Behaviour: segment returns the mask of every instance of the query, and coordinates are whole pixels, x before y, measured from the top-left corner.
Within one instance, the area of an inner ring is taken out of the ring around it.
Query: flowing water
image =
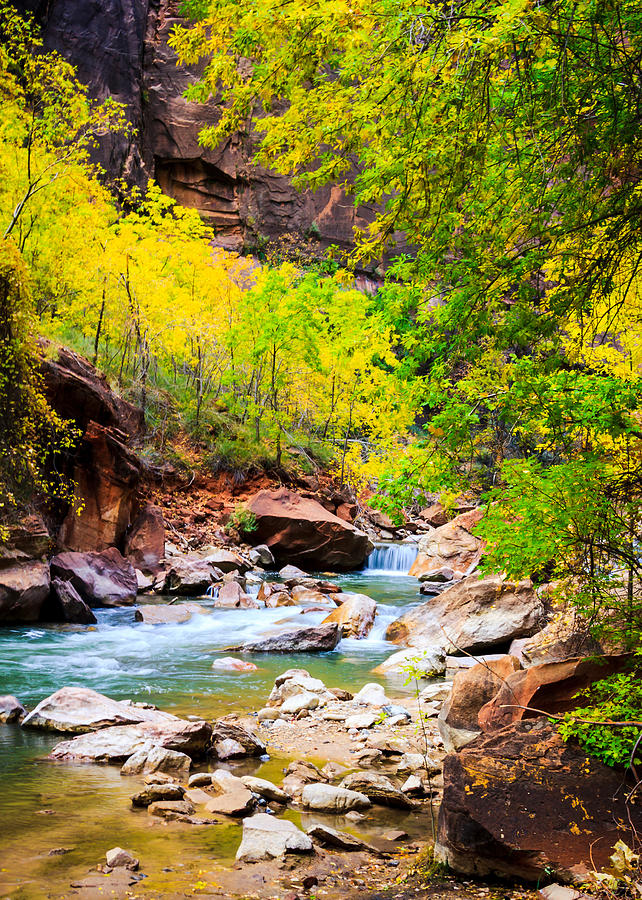
[[[147,701],[180,715],[196,714],[211,719],[230,712],[244,713],[262,708],[277,675],[290,667],[303,667],[330,686],[355,690],[376,678],[370,671],[397,648],[385,641],[386,626],[408,606],[420,602],[416,580],[405,575],[417,552],[414,545],[388,544],[376,548],[362,571],[335,577],[344,590],[369,594],[379,604],[375,626],[366,640],[343,640],[334,652],[321,654],[258,654],[252,657],[259,670],[245,674],[214,671],[211,663],[228,648],[270,631],[319,623],[327,613],[314,612],[303,615],[295,608],[244,610],[214,609],[210,600],[202,602],[208,612],[182,624],[152,626],[134,621],[135,608],[97,610],[96,626],[40,626],[8,628],[0,631],[0,694],[14,694],[29,708],[63,685],[87,686],[114,698]],[[114,844],[131,848],[145,860],[146,890],[168,891],[186,871],[198,871],[198,865],[230,865],[240,840],[240,824],[192,828],[155,820],[144,811],[133,811],[128,801],[139,780],[121,777],[116,766],[77,766],[48,762],[44,758],[61,736],[0,725],[0,895],[26,898],[63,897],[71,879],[84,877]],[[247,763],[245,769],[279,782],[286,758]],[[391,815],[388,809],[379,822],[376,811],[371,818],[370,827],[390,827]],[[387,694],[402,694],[404,684],[387,682]],[[288,815],[298,822],[301,815],[291,811]],[[64,848],[67,852],[50,855],[50,851]],[[165,597],[145,602],[168,602]]]

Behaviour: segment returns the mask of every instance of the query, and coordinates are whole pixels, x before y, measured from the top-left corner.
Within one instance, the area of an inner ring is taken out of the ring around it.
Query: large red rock
[[[52,576],[71,583],[81,597],[90,607],[131,605],[135,602],[138,586],[135,570],[129,561],[124,558],[116,548],[110,548],[99,553],[64,552],[52,558],[51,563]]]
[[[39,561],[28,561],[0,569],[0,624],[5,624],[21,622],[35,622],[40,618],[41,612],[50,592],[50,581],[49,568],[47,564]]]
[[[483,550],[483,541],[473,534],[474,527],[483,518],[485,511],[482,507],[463,513],[445,524],[426,534],[419,541],[417,558],[410,569],[409,574],[421,580],[432,573],[445,568],[452,569],[460,579],[472,571],[480,561]]]
[[[635,805],[626,804],[627,789],[623,774],[608,768],[572,744],[565,744],[546,718],[514,723],[491,735],[483,735],[457,753],[446,757],[443,774],[444,781],[443,800],[440,808],[435,858],[460,873],[482,876],[494,874],[536,881],[544,877],[568,880],[570,869],[579,866],[598,870],[605,866],[617,840],[622,839],[631,844],[631,829],[642,830],[642,811]]]
[[[480,728],[486,732],[494,731],[524,718],[532,718],[539,714],[520,707],[528,707],[548,713],[560,713],[576,708],[583,701],[575,699],[575,695],[597,680],[603,679],[614,673],[623,671],[630,666],[631,658],[629,653],[592,659],[577,658],[559,662],[546,663],[515,672],[507,677],[495,697],[480,710],[479,717]]]
[[[165,548],[165,525],[161,509],[151,504],[147,504],[141,511],[133,523],[127,535],[125,543],[125,554],[135,568],[145,572],[156,573],[159,569],[160,562],[164,558]]]
[[[249,499],[245,507],[256,517],[257,529],[252,532],[252,539],[257,543],[264,543],[269,547],[277,562],[296,564],[308,569],[334,569],[347,570],[357,568],[364,563],[371,546],[367,535],[325,509],[313,499],[304,497],[283,488],[276,491],[261,491]]]

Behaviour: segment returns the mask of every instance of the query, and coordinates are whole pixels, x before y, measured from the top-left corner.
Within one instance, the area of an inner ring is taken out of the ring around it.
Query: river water
[[[150,702],[179,715],[195,714],[211,719],[230,712],[244,713],[262,708],[277,675],[290,667],[303,667],[330,686],[356,691],[368,681],[381,681],[370,671],[396,649],[384,639],[386,626],[405,609],[421,601],[416,580],[405,575],[417,552],[414,545],[390,544],[376,548],[363,571],[335,577],[344,590],[369,594],[379,604],[375,626],[366,640],[343,640],[334,652],[321,654],[258,654],[252,657],[259,670],[244,674],[214,671],[211,664],[224,650],[269,631],[319,623],[327,613],[300,614],[297,608],[246,610],[209,609],[184,624],[150,626],[134,621],[135,607],[98,610],[95,626],[44,626],[8,628],[0,631],[0,694],[14,694],[29,708],[64,685],[87,686],[114,698]],[[153,820],[145,811],[132,811],[128,800],[139,782],[120,776],[118,766],[72,766],[43,759],[61,736],[0,725],[0,895],[24,898],[65,897],[71,879],[84,877],[114,844],[131,848],[145,861],[146,889],[169,893],[202,865],[229,866],[240,841],[240,824],[196,828]],[[288,758],[246,763],[246,769],[278,782]],[[376,810],[371,817],[370,827],[390,827],[391,815],[388,809],[379,822]],[[400,681],[385,683],[391,697],[410,690]],[[299,823],[302,814],[290,811],[287,815]],[[165,597],[144,602],[168,602]],[[69,852],[49,854],[63,848]]]

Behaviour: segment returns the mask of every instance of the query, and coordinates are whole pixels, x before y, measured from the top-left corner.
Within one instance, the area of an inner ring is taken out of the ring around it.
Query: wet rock
[[[40,618],[43,606],[49,594],[50,588],[49,566],[45,563],[31,560],[0,569],[0,624],[6,624],[24,622],[35,622]]]
[[[155,802],[168,800],[182,800],[186,791],[180,785],[171,783],[163,784],[151,784],[135,794],[131,798],[133,807],[140,807],[144,808]]]
[[[129,561],[124,558],[116,548],[111,547],[101,552],[67,552],[59,554],[51,559],[51,576],[70,582],[84,601],[91,607],[131,605],[135,602],[138,588],[135,570]]]
[[[255,801],[251,792],[246,788],[241,779],[224,770],[218,770],[212,774],[211,789],[220,791],[217,795],[209,797],[204,806],[208,812],[222,814],[237,817],[245,816],[255,807]]]
[[[243,838],[235,858],[241,862],[255,862],[261,860],[279,858],[288,853],[310,853],[314,850],[311,839],[301,831],[290,821],[276,818],[266,814],[258,814],[243,820]]]
[[[553,877],[572,881],[571,869],[580,864],[598,871],[608,864],[608,858],[618,838],[631,845],[630,831],[642,829],[642,810],[626,802],[627,793],[622,774],[585,755],[577,745],[564,742],[546,719],[515,722],[492,734],[482,736],[445,760],[443,801],[440,808],[435,858],[449,865],[454,871],[477,876],[496,874],[532,881]]]
[[[298,567],[294,565],[288,564],[283,567],[278,573],[279,577],[285,581],[291,580],[308,579],[310,578],[309,574]]]
[[[8,723],[19,722],[22,717],[26,715],[26,711],[17,698],[11,695],[0,696],[0,723]]]
[[[341,595],[333,595],[332,599],[317,589],[299,585],[291,588],[292,598],[295,603],[304,606],[309,609],[317,606],[324,610],[329,606],[334,606],[334,599]]]
[[[420,578],[428,573],[434,573],[441,569],[449,569],[460,575],[468,574],[478,564],[482,554],[483,541],[472,533],[472,529],[483,517],[485,509],[476,509],[461,515],[421,537],[418,547],[418,555],[408,574]]]
[[[210,611],[200,604],[188,601],[179,603],[158,605],[152,604],[141,605],[135,612],[135,620],[149,625],[176,624],[187,622],[196,614],[209,615]]]
[[[163,724],[181,721],[174,716],[156,709],[137,706],[128,701],[115,701],[88,688],[72,687],[64,687],[40,702],[23,721],[23,726],[63,732],[79,733],[101,729],[115,725],[124,725],[148,722]]]
[[[496,660],[459,671],[455,677],[449,698],[444,702],[438,718],[439,730],[447,752],[454,752],[472,741],[482,731],[478,719],[481,708],[495,697],[501,687],[511,675],[520,669],[520,664],[516,657],[508,655]]]
[[[415,808],[415,804],[386,777],[375,772],[357,772],[349,775],[340,783],[340,787],[365,795],[372,801],[378,804],[403,809]]]
[[[373,852],[377,855],[381,855],[380,852],[364,841],[346,832],[340,831],[320,823],[316,823],[307,829],[307,834],[312,838],[322,845],[336,849],[354,852],[365,850]]]
[[[211,734],[211,726],[205,722],[186,722],[181,719],[163,724],[145,723],[137,725],[126,725],[104,728],[98,731],[83,734],[71,740],[58,743],[49,754],[51,759],[80,762],[122,763],[138,751],[149,748],[154,744],[195,757],[203,755],[209,745]]]
[[[281,653],[314,652],[324,652],[334,650],[342,638],[339,626],[335,624],[329,624],[297,629],[270,636],[242,645],[241,649],[245,652],[272,652]],[[229,648],[233,650],[238,648]]]
[[[135,568],[147,573],[156,573],[164,556],[165,542],[165,525],[161,509],[151,504],[147,504],[140,512],[132,524],[125,541],[125,555]]]
[[[421,678],[426,678],[442,674],[446,668],[446,653],[441,647],[424,650],[413,648],[397,651],[372,670],[373,674],[382,675],[403,675],[407,677],[411,672]]]
[[[203,787],[211,785],[212,781],[211,773],[207,772],[198,772],[200,773],[195,773],[189,777],[188,786],[190,788]]]
[[[192,553],[192,555],[172,558],[171,565],[165,576],[163,587],[163,593],[179,595],[198,595],[205,594],[210,586],[222,577],[222,571],[213,564]]]
[[[514,583],[497,576],[480,579],[475,574],[450,588],[433,600],[412,609],[390,625],[386,634],[387,639],[421,649],[441,650],[447,652],[454,650],[475,652],[489,649],[517,637],[532,634],[538,627],[544,612],[543,605],[534,591],[530,581]]]
[[[130,852],[119,847],[115,847],[107,851],[106,856],[106,864],[111,868],[118,868],[123,867],[129,870],[137,870],[139,866],[139,860],[133,856]]]
[[[184,753],[171,750],[158,746],[153,746],[139,750],[130,757],[121,768],[121,775],[125,776],[143,774],[163,774],[168,777],[173,776],[180,780],[187,778],[191,764],[191,758]]]
[[[368,808],[371,804],[370,800],[365,794],[344,788],[321,783],[306,785],[303,789],[301,797],[302,805],[306,808],[318,811],[344,813],[353,810],[360,810]]]
[[[71,582],[65,581],[54,577],[51,582],[51,592],[41,614],[42,619],[57,622],[65,622],[81,624],[95,624],[97,620],[91,609],[81,597]]]
[[[257,597],[257,601],[264,604],[268,608],[275,608],[293,606],[298,605],[298,601],[292,596],[284,585],[264,582],[260,588]]]
[[[323,620],[323,624],[334,622],[340,625],[343,637],[361,638],[366,637],[370,632],[374,624],[377,606],[374,600],[366,595],[362,594],[345,593],[340,596],[344,601]]]
[[[257,671],[258,667],[254,664],[250,662],[231,657],[222,657],[212,662],[212,669],[220,671],[225,671],[245,673]]]
[[[181,820],[185,817],[192,816],[195,810],[192,804],[185,800],[167,800],[154,802],[147,807],[148,813],[154,816],[170,820]]]
[[[275,562],[274,557],[270,549],[265,544],[261,544],[254,547],[250,550],[249,557],[253,565],[259,565],[266,567],[274,566]]]
[[[313,568],[348,569],[358,568],[366,559],[369,548],[369,540],[366,534],[326,510],[318,502],[282,488],[276,491],[262,491],[250,498],[246,504],[249,511],[255,515],[257,522],[255,536],[268,545],[276,561],[290,562],[309,566]]]
[[[241,586],[236,582],[232,581],[222,585],[219,589],[217,598],[214,606],[226,608],[259,608],[259,603],[244,592]]]
[[[212,724],[212,735],[211,742],[213,753],[218,756],[219,746],[225,741],[234,741],[242,750],[232,757],[227,756],[226,758],[234,758],[244,756],[256,757],[264,755],[266,751],[266,746],[253,732],[240,726],[222,720],[218,720]],[[225,745],[224,752],[228,751],[230,745]]]
[[[278,803],[286,804],[290,798],[288,794],[270,781],[252,776],[242,776],[241,780],[245,787],[253,793],[258,795],[270,801],[274,801]]]

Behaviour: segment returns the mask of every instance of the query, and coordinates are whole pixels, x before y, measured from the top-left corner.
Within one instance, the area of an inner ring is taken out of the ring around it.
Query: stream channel
[[[178,715],[199,715],[210,720],[232,712],[245,715],[263,707],[277,675],[292,667],[304,668],[328,685],[356,692],[367,682],[382,681],[389,697],[401,696],[412,689],[402,681],[381,680],[370,671],[398,648],[384,639],[386,626],[406,609],[421,602],[416,579],[406,575],[417,551],[413,544],[389,544],[376,547],[363,570],[333,578],[344,590],[368,594],[379,604],[375,626],[366,640],[344,639],[334,652],[319,654],[246,654],[259,668],[251,673],[217,672],[210,668],[222,649],[255,638],[278,623],[285,630],[304,624],[318,624],[327,613],[298,614],[294,608],[247,610],[212,609],[208,615],[196,615],[184,624],[148,625],[134,621],[135,607],[96,610],[96,626],[24,626],[0,630],[0,694],[14,694],[28,709],[62,686],[85,686],[115,698],[149,702]],[[50,749],[65,736],[3,724],[0,728],[0,896],[21,898],[70,897],[69,884],[103,861],[106,850],[117,845],[133,850],[147,877],[138,888],[169,893],[197,879],[200,865],[230,867],[241,838],[241,824],[230,820],[218,826],[200,827],[153,821],[145,810],[133,810],[129,799],[143,780],[121,777],[118,766],[74,765],[46,761]],[[409,815],[375,806],[358,830],[365,837],[399,826],[419,837],[419,824]],[[237,774],[255,774],[280,783],[283,769],[293,757],[276,757],[228,766]],[[347,830],[345,821],[288,810],[285,816],[304,828],[316,820]],[[145,598],[145,602],[164,603],[169,598]]]

